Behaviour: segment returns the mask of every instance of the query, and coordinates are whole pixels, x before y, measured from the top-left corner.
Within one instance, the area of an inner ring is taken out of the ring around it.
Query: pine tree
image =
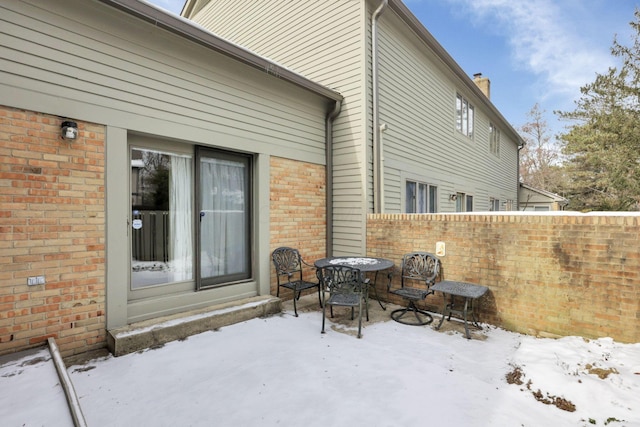
[[[559,138],[563,144],[563,153],[567,156],[566,171],[569,179],[567,196],[570,200],[569,208],[586,211],[595,210],[615,210],[620,211],[637,210],[640,202],[640,10],[635,10],[634,19],[630,24],[635,31],[632,46],[623,46],[615,38],[611,50],[612,55],[620,59],[620,67],[610,67],[607,73],[597,75],[595,81],[581,88],[581,97],[576,103],[576,109],[572,112],[558,112],[559,117],[576,122]]]

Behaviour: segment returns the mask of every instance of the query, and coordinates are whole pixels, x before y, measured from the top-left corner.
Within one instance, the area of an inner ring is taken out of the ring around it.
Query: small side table
[[[470,339],[468,327],[468,312],[470,307],[472,318],[472,323],[477,329],[482,329],[478,322],[474,308],[474,302],[488,291],[488,287],[471,283],[445,280],[437,283],[430,288],[433,291],[439,291],[443,293],[444,305],[441,319],[435,330],[439,330],[446,316],[450,320],[452,312],[453,313],[463,316],[466,338]],[[456,309],[454,305],[454,296],[465,298],[463,309]],[[450,295],[450,303],[447,305],[447,294]]]

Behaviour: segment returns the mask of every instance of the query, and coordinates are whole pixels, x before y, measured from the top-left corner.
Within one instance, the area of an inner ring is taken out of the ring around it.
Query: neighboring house
[[[345,97],[340,115],[336,118],[329,162],[330,183],[328,252],[338,255],[366,254],[366,214],[371,213],[395,213],[511,210],[517,208],[518,186],[518,150],[523,141],[489,99],[489,81],[478,74],[473,82],[400,0],[298,0],[294,2],[287,0],[255,1],[187,0],[181,15],[236,43],[274,60],[307,77],[339,92]]]
[[[326,250],[326,146],[330,145],[332,121],[341,103],[342,95],[144,2],[133,0],[17,0],[0,3],[0,273],[0,354],[35,346],[54,336],[64,356],[106,346],[106,331],[143,320],[255,296],[270,296],[270,253],[274,245],[301,246],[310,259],[322,257]]]
[[[557,194],[543,190],[534,188],[522,183],[520,185],[518,210],[523,211],[534,211],[538,212],[545,211],[559,211],[564,210],[569,201],[565,198]]]

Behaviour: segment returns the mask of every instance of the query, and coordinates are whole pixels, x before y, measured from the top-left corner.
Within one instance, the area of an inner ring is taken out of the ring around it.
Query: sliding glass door
[[[136,138],[130,149],[130,183],[131,205],[130,229],[131,257],[129,299],[136,300],[192,291],[244,281],[252,277],[251,212],[252,156],[143,138]]]
[[[251,275],[251,246],[250,242],[251,228],[251,156],[225,152],[199,147],[196,152],[198,228],[198,251],[197,284],[199,289],[249,279]]]

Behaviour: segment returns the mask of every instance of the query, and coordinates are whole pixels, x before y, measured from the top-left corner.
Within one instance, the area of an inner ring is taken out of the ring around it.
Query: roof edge
[[[517,146],[524,144],[524,140],[491,101],[477,86],[458,64],[444,48],[416,17],[401,0],[389,0],[389,6],[413,31],[425,44],[430,47],[443,62],[448,67],[453,70],[457,77],[473,92],[478,96],[481,101],[504,124],[515,139]]]
[[[521,187],[528,190],[551,198],[555,201],[561,202],[568,201],[565,197],[561,196],[556,193],[553,193],[548,191],[533,187],[523,183],[519,183]]]
[[[130,15],[196,43],[271,75],[294,84],[302,88],[315,93],[333,101],[339,102],[343,100],[343,96],[339,92],[319,84],[275,62],[260,56],[240,46],[230,42],[218,36],[187,19],[171,13],[144,1],[134,0],[97,0],[102,3],[122,11]]]

